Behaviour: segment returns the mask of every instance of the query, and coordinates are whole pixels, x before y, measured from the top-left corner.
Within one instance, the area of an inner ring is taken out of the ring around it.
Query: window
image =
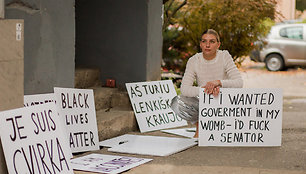
[[[292,27],[282,28],[280,31],[280,36],[287,38],[294,39],[303,39],[303,28],[302,26],[300,27]]]

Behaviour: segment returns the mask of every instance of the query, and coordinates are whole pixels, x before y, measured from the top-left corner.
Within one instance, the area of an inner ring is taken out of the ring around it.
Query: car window
[[[303,28],[302,26],[300,27],[290,27],[282,28],[280,31],[280,36],[287,38],[294,39],[303,39]]]

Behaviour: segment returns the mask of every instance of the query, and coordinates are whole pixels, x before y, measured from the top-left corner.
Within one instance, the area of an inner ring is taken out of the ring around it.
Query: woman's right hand
[[[221,83],[220,80],[216,80],[214,81],[206,82],[208,83],[204,86],[201,87],[206,89],[203,91],[208,94],[213,94],[215,97],[219,95]]]
[[[208,94],[212,94],[215,98],[216,97],[218,96],[220,91],[220,87],[216,87],[211,90],[206,90],[206,87],[204,91],[204,92]],[[203,86],[202,88],[204,88]]]
[[[214,97],[217,97],[218,96],[220,91],[220,87],[216,87],[214,88],[212,93]]]

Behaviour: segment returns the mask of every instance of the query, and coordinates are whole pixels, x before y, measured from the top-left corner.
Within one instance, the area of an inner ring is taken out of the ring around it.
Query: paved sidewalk
[[[149,158],[154,159],[150,162],[132,169],[126,172],[128,174],[206,174],[306,174],[306,83],[306,70],[300,69],[281,72],[270,72],[263,70],[263,66],[255,64],[254,68],[242,69],[242,73],[246,87],[251,88],[282,88],[284,97],[283,104],[283,116],[282,139],[282,145],[279,147],[203,147],[195,146],[186,150],[169,156],[162,157],[115,153],[108,152],[106,147],[96,152],[98,153]],[[141,134],[142,135],[153,135],[160,136],[179,137],[158,131]],[[86,172],[78,172],[75,174],[86,174]],[[140,134],[139,132],[129,132],[132,134]]]
[[[143,165],[137,168],[132,169],[128,172],[125,173],[130,174],[178,174],[182,173],[191,174],[306,174],[306,172],[304,171],[279,170],[267,169],[252,168],[242,167],[220,166],[182,166],[170,165],[166,164],[162,165],[149,164],[147,165]]]
[[[244,88],[279,88],[283,89],[283,95],[286,99],[286,97],[302,97],[306,98],[306,69],[297,69],[291,68],[286,71],[270,72],[264,68],[264,63],[257,63],[246,60],[240,70],[242,76],[244,81]]]

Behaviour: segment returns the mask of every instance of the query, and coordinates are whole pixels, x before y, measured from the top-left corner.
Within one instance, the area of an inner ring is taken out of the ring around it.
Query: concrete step
[[[97,68],[76,68],[75,71],[75,88],[86,89],[95,86],[101,86],[102,84],[101,80],[100,79],[100,70]]]
[[[133,131],[137,131],[138,129],[134,113],[132,109],[128,95],[124,88],[120,90],[116,88],[102,87],[102,83],[100,79],[100,70],[91,68],[77,68],[75,74],[75,88],[86,89],[93,89],[94,95],[96,113],[98,129],[99,139],[100,141],[124,134]]]
[[[96,112],[99,138],[100,142],[101,141],[121,135],[133,131],[139,131],[135,116],[133,111],[129,110],[108,109],[104,110],[100,110]]]
[[[98,129],[99,139],[100,141],[118,136],[127,133],[131,131],[137,131],[138,129],[135,116],[131,106],[130,101],[128,95],[126,91],[118,90],[117,88],[99,87],[91,87],[94,91],[95,104]]]
[[[95,107],[97,111],[102,110],[113,108],[117,108],[120,110],[132,110],[131,104],[129,98],[128,93],[125,91],[118,90],[117,88],[99,87],[91,87],[93,88],[90,88],[94,90],[95,106]]]

